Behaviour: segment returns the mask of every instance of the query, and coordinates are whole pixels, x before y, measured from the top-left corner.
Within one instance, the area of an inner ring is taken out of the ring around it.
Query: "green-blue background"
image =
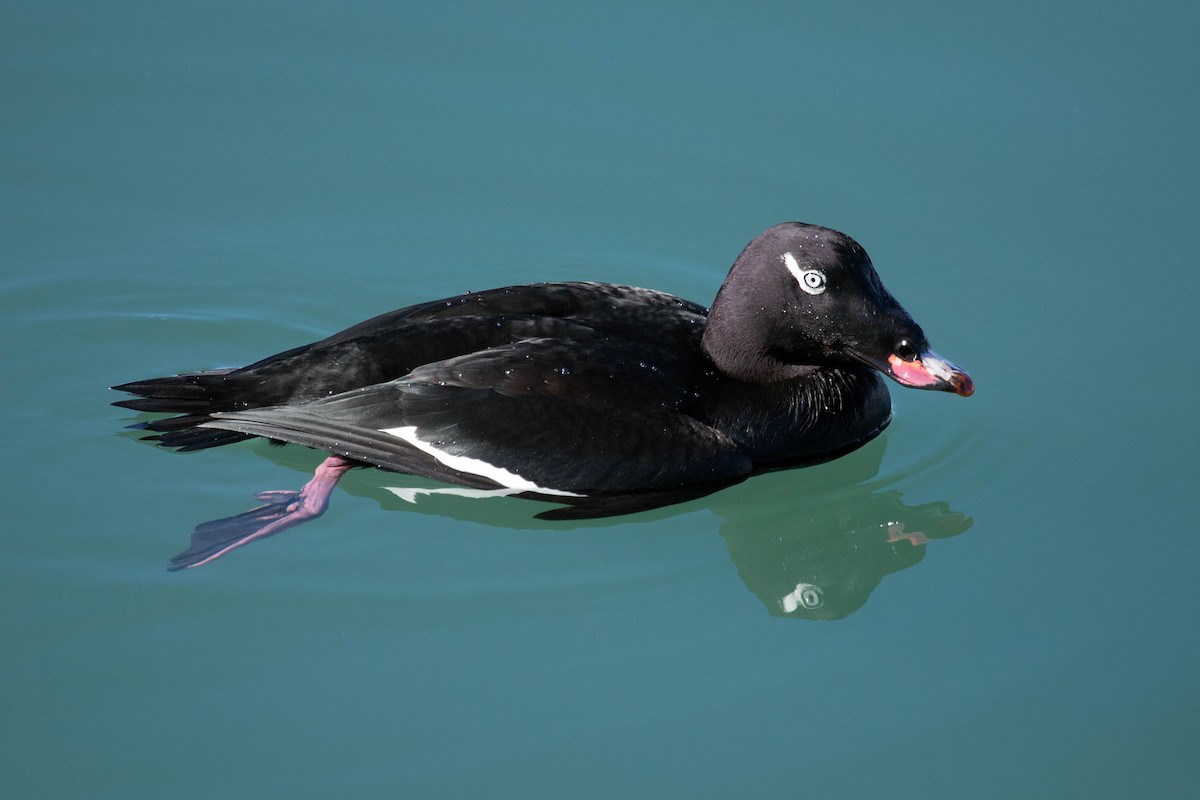
[[[5,3],[0,10],[0,406],[5,424],[0,552],[0,772],[10,797],[1080,797],[1186,797],[1200,782],[1200,618],[1195,340],[1200,9],[1185,3],[608,3]],[[585,278],[652,286],[708,303],[738,250],[763,227],[794,218],[852,233],[942,354],[972,370],[979,392],[970,399],[895,389],[896,423],[863,452],[822,468],[773,474],[673,509],[573,527],[532,521],[536,503],[423,495],[413,506],[386,487],[431,485],[364,470],[350,475],[323,519],[183,575],[162,569],[196,523],[246,509],[255,490],[299,487],[319,455],[250,444],[182,457],[137,442],[107,385],[177,371],[239,365],[401,305],[506,283]],[[822,608],[787,617],[785,596],[799,583],[823,588]]]

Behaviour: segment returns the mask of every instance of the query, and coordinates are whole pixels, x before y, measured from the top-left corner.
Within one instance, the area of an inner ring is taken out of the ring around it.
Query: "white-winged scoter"
[[[244,514],[199,526],[190,550],[175,559],[175,568],[205,563],[237,547],[321,514],[339,477],[353,466],[374,466],[480,489],[494,489],[568,503],[558,516],[599,516],[650,507],[702,495],[763,470],[818,463],[858,448],[879,434],[891,419],[891,401],[881,373],[906,386],[971,395],[971,376],[932,351],[922,330],[884,287],[862,246],[838,230],[786,222],[760,233],[738,256],[710,309],[660,291],[588,281],[514,286],[434,301],[386,313],[314,343],[274,355],[245,367],[131,382],[113,388],[139,396],[114,405],[145,412],[168,412],[180,415],[139,424],[164,446],[192,451],[260,436],[331,452],[302,491],[260,494],[269,504]]]

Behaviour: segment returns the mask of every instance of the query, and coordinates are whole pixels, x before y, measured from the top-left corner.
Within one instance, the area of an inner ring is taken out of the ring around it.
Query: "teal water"
[[[950,4],[622,4],[6,3],[0,11],[0,323],[5,438],[0,762],[11,797],[777,797],[1185,797],[1195,790],[1200,739],[1200,543],[1195,534],[1199,390],[1189,326],[1200,284],[1194,264],[1200,195],[1198,9],[1180,3],[1016,3],[987,8]],[[320,455],[250,443],[184,457],[138,443],[107,385],[152,375],[243,364],[396,307],[464,291],[543,279],[596,279],[650,286],[708,303],[741,246],[766,226],[791,218],[837,227],[856,237],[939,352],[971,370],[979,389],[970,399],[893,389],[896,421],[881,439],[832,465],[770,474],[672,509],[574,525],[533,520],[540,503],[391,492],[436,485],[374,471],[350,473],[323,518],[184,574],[163,569],[196,523],[249,508],[256,490],[299,487]]]

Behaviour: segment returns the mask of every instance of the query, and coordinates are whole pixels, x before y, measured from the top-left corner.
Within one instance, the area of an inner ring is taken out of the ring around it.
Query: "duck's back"
[[[127,383],[113,388],[143,395],[142,399],[121,401],[117,404],[134,410],[196,413],[205,389],[213,390],[212,410],[255,407],[310,400],[401,377],[419,366],[530,338],[589,339],[605,336],[691,344],[702,332],[706,308],[665,293],[632,287],[590,282],[564,282],[515,286],[467,294],[407,307],[374,317],[317,342],[276,354],[238,369],[218,370]],[[172,389],[193,397],[167,396]],[[190,393],[181,384],[195,387]]]

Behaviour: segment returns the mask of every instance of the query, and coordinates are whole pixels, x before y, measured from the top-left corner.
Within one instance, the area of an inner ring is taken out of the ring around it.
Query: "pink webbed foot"
[[[330,456],[318,466],[313,477],[298,491],[274,490],[261,492],[254,496],[265,504],[234,516],[199,524],[192,534],[189,548],[171,559],[169,570],[178,570],[203,565],[253,541],[271,536],[321,515],[327,508],[331,494],[341,476],[356,464],[338,456]]]

